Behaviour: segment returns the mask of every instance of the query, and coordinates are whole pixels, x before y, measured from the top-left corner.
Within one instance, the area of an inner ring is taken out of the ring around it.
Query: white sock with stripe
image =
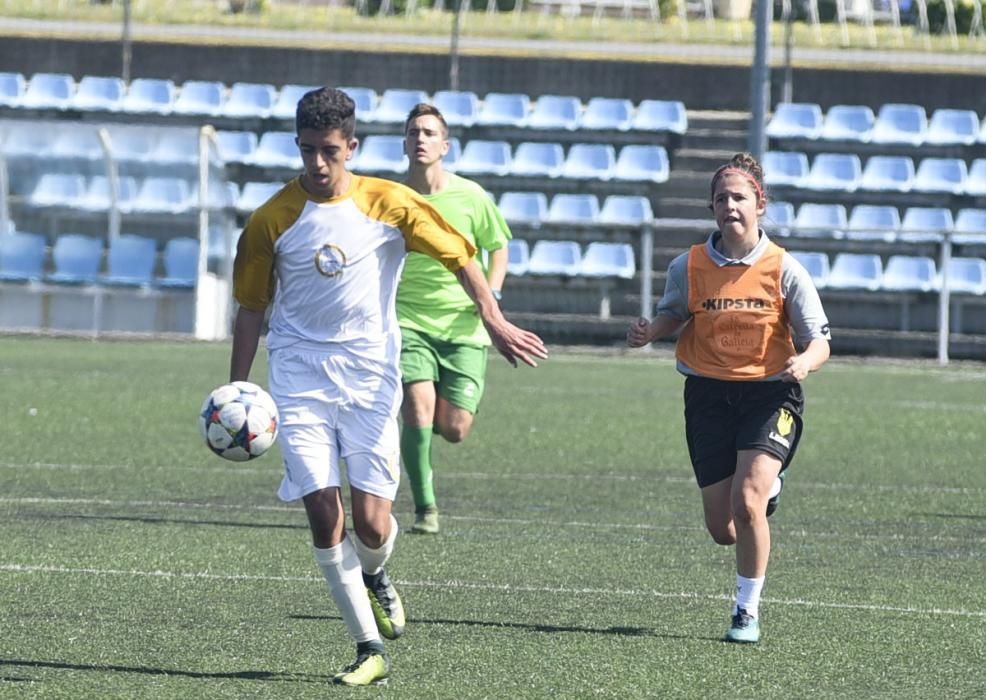
[[[737,613],[738,609],[742,608],[752,617],[757,618],[759,614],[759,605],[765,577],[751,578],[744,577],[737,574],[736,581],[736,600],[733,609],[733,614]]]

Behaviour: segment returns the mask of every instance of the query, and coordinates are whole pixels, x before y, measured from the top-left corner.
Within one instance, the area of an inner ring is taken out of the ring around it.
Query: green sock
[[[435,505],[435,500],[432,482],[431,454],[432,426],[424,426],[419,428],[411,427],[404,425],[401,435],[401,451],[405,467],[409,478],[416,510]]]

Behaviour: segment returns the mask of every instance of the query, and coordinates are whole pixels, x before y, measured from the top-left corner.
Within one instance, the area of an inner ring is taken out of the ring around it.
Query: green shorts
[[[484,391],[488,348],[445,341],[408,328],[402,328],[402,348],[400,361],[404,385],[422,381],[430,381],[436,384],[437,393],[452,404],[471,413],[476,413]]]

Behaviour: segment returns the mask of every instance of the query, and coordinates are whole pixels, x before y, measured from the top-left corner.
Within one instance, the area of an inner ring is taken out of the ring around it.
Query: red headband
[[[713,178],[713,189],[718,178],[727,174],[735,174],[743,177],[753,184],[761,201],[765,199],[763,191],[761,186],[754,176],[748,172],[739,168],[728,166],[724,166],[717,170]]]

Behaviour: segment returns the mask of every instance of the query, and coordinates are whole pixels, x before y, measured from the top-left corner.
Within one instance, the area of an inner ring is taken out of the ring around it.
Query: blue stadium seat
[[[526,125],[528,115],[530,111],[530,100],[527,95],[514,93],[490,93],[485,96],[476,122],[483,125],[512,126],[522,127]]]
[[[59,284],[87,284],[96,282],[102,262],[103,244],[101,240],[93,237],[77,234],[63,234],[56,239],[51,252],[55,270],[46,277],[47,281]]]
[[[986,196],[986,158],[976,158],[970,165],[966,182],[966,194],[979,197]]]
[[[791,232],[790,228],[794,223],[796,214],[794,206],[791,202],[776,200],[768,200],[765,214],[763,218],[763,223],[767,225],[768,233],[775,236],[789,236]]]
[[[914,146],[922,145],[925,140],[928,126],[926,112],[923,106],[914,104],[896,104],[892,103],[883,105],[878,112],[871,139],[872,143],[885,144],[904,144]]]
[[[515,275],[523,275],[527,273],[529,265],[530,253],[527,241],[520,239],[510,239],[508,242],[508,263],[507,268],[508,274]]]
[[[575,143],[571,146],[562,169],[562,177],[577,179],[608,180],[612,178],[616,160],[615,150],[613,146],[606,144]]]
[[[915,174],[914,161],[908,156],[873,156],[868,159],[864,167],[859,186],[859,190],[883,192],[910,192]]]
[[[34,207],[74,207],[79,205],[81,201],[85,199],[87,183],[83,175],[54,173],[48,173],[40,176],[28,198],[28,202]]]
[[[299,170],[304,166],[296,143],[295,142],[295,132],[267,131],[262,134],[256,148],[247,161],[251,165],[267,168]]]
[[[176,97],[176,87],[171,79],[163,79],[139,78],[131,81],[126,95],[121,102],[121,110],[130,113],[150,113],[164,115],[171,114]]]
[[[110,286],[133,287],[149,287],[153,282],[156,263],[156,244],[154,239],[130,234],[123,234],[110,241],[107,253],[107,273],[99,277],[99,283]]]
[[[625,243],[593,241],[589,243],[582,258],[579,274],[584,277],[611,277],[629,280],[633,279],[636,273],[635,258],[633,248],[630,244]]]
[[[623,225],[640,226],[650,222],[654,217],[650,202],[645,196],[627,195],[611,195],[606,197],[598,217],[600,223]]]
[[[0,72],[0,106],[16,106],[20,101],[25,91],[27,83],[23,74],[14,72]]]
[[[269,117],[276,98],[276,90],[273,85],[264,83],[235,82],[231,87],[221,108],[222,116],[239,119],[265,119]]]
[[[979,130],[979,120],[975,111],[960,109],[938,109],[933,112],[929,121],[925,143],[936,145],[972,145],[977,141]]]
[[[573,96],[545,95],[538,98],[528,117],[527,126],[534,129],[550,129],[574,131],[578,127],[581,104],[579,98]]]
[[[89,181],[84,198],[77,206],[90,211],[108,211],[112,205],[112,199],[109,179],[105,176],[93,176]],[[130,176],[117,176],[117,208],[121,213],[131,212],[138,190],[136,179]]]
[[[910,207],[905,210],[897,240],[917,243],[941,241],[944,234],[954,229],[954,220],[950,209],[942,207]]]
[[[522,224],[530,226],[537,226],[547,218],[548,208],[547,196],[542,192],[530,192],[508,191],[502,194],[498,203],[498,208],[506,220],[512,224]]]
[[[104,151],[97,130],[94,126],[77,121],[66,121],[59,122],[53,138],[47,149],[47,156],[59,164],[62,171],[101,171],[105,157]]]
[[[581,265],[581,249],[576,241],[550,240],[540,240],[535,243],[530,255],[527,274],[538,275],[557,275],[571,277],[578,275]]]
[[[189,80],[182,84],[173,105],[173,113],[207,116],[216,116],[220,114],[225,99],[226,87],[221,81],[209,81]]]
[[[582,224],[592,224],[598,220],[600,210],[598,198],[592,194],[561,193],[554,196],[551,201],[548,211],[546,220],[553,223]]]
[[[225,131],[221,130],[216,132],[219,156],[226,163],[244,163],[249,162],[258,145],[258,138],[255,133],[248,131]]]
[[[235,182],[222,179],[214,175],[209,178],[205,200],[201,205],[211,210],[222,210],[235,208],[240,196],[239,187]],[[199,185],[196,181],[190,191],[190,200],[193,206],[200,206],[200,191]]]
[[[18,107],[37,109],[56,109],[63,110],[69,107],[76,88],[75,82],[71,75],[60,73],[42,73],[34,73],[27,85],[23,94],[17,104]]]
[[[887,261],[881,281],[882,288],[889,291],[900,291],[929,292],[937,289],[939,282],[935,262],[932,258],[925,256],[891,255]]]
[[[829,288],[842,289],[864,289],[872,291],[880,290],[883,271],[880,256],[875,254],[851,253],[838,253],[832,263],[827,286]]]
[[[502,176],[509,173],[512,161],[510,144],[504,141],[479,140],[475,138],[465,144],[460,158],[456,165],[456,172],[471,175],[481,174]]]
[[[830,268],[829,259],[826,253],[822,252],[802,251],[788,251],[805,269],[809,273],[816,288],[820,290],[825,288],[828,284],[828,280],[830,273]]]
[[[147,154],[152,151],[156,143],[158,135],[157,130],[152,128],[127,125],[115,125],[109,126],[110,144],[113,155],[118,163],[141,164],[147,164]]]
[[[23,282],[40,281],[43,276],[44,265],[46,253],[46,238],[40,234],[24,232],[11,232],[0,235],[0,281],[7,282]]]
[[[613,174],[613,178],[620,181],[646,181],[658,183],[666,182],[670,176],[670,164],[667,152],[664,146],[656,145],[630,144],[622,147],[616,162]]]
[[[428,94],[421,90],[391,88],[384,91],[372,114],[372,121],[384,123],[403,124],[409,112],[416,104],[428,102]]]
[[[462,152],[461,142],[458,138],[453,136],[448,139],[449,148],[442,160],[444,168],[452,172],[456,171],[458,162],[461,158]]]
[[[149,160],[156,164],[169,165],[194,165],[199,163],[199,134],[194,129],[160,129],[158,138],[152,150],[148,155]]]
[[[971,243],[978,244],[986,244],[986,209],[968,208],[959,209],[955,219],[953,242],[963,244]]]
[[[949,290],[954,293],[981,295],[986,294],[986,260],[970,257],[952,257],[949,261],[947,272]]]
[[[605,130],[628,131],[633,123],[633,105],[631,101],[626,99],[614,98],[592,97],[589,101],[579,120],[578,128],[592,130]]]
[[[480,102],[476,93],[469,91],[463,91],[442,90],[434,93],[432,97],[432,103],[442,114],[449,126],[471,127],[476,122],[480,109]]]
[[[305,94],[313,90],[317,89],[317,86],[293,84],[286,84],[281,87],[277,94],[277,97],[270,110],[270,116],[277,119],[288,120],[294,120],[297,110],[298,103]]]
[[[814,140],[819,137],[823,121],[823,115],[820,105],[815,103],[778,103],[766,127],[766,134],[768,138],[781,139],[803,139]]]
[[[840,239],[845,237],[845,232],[848,222],[846,207],[840,204],[804,203],[798,209],[792,230],[792,234],[799,237],[826,238]]]
[[[762,160],[765,184],[769,186],[792,187],[800,187],[804,179],[810,171],[809,164],[806,154],[801,152],[767,151]]]
[[[564,149],[560,143],[542,142],[525,142],[518,143],[514,153],[511,166],[511,174],[519,176],[556,177],[561,175],[565,159]]]
[[[401,136],[387,135],[370,135],[363,139],[354,160],[353,169],[362,172],[404,173],[408,166],[408,161],[404,151],[404,140]]]
[[[120,79],[115,77],[93,76],[82,76],[70,103],[71,108],[83,111],[119,111],[125,91],[125,83]]]
[[[168,240],[163,250],[164,277],[158,280],[158,285],[167,288],[189,289],[195,287],[198,271],[199,242],[195,239],[184,237],[176,237]]]
[[[132,208],[134,212],[180,214],[189,210],[193,205],[189,183],[184,179],[172,177],[155,177],[147,177],[140,185]]]
[[[917,192],[950,194],[957,195],[965,193],[968,173],[965,161],[959,158],[924,158],[918,165],[910,191]]]
[[[856,205],[850,215],[845,238],[852,240],[871,240],[893,242],[901,225],[900,215],[896,207],[887,205]]]
[[[267,201],[284,187],[284,183],[276,182],[247,182],[243,186],[235,206],[238,211],[245,213],[252,212]]]
[[[823,191],[854,192],[858,187],[862,172],[862,165],[859,157],[854,154],[832,153],[820,153],[815,158],[811,165],[809,173],[802,183],[801,187],[808,190]]]
[[[339,87],[339,89],[347,94],[355,102],[357,119],[364,122],[372,121],[372,114],[376,107],[379,98],[376,92],[371,88],[352,86]]]
[[[658,100],[648,99],[640,102],[633,119],[632,128],[634,130],[683,134],[687,131],[688,124],[687,113],[683,102],[674,100]]]
[[[868,143],[871,139],[876,118],[871,108],[860,105],[833,105],[826,113],[819,135],[820,139],[832,141],[842,141]]]

